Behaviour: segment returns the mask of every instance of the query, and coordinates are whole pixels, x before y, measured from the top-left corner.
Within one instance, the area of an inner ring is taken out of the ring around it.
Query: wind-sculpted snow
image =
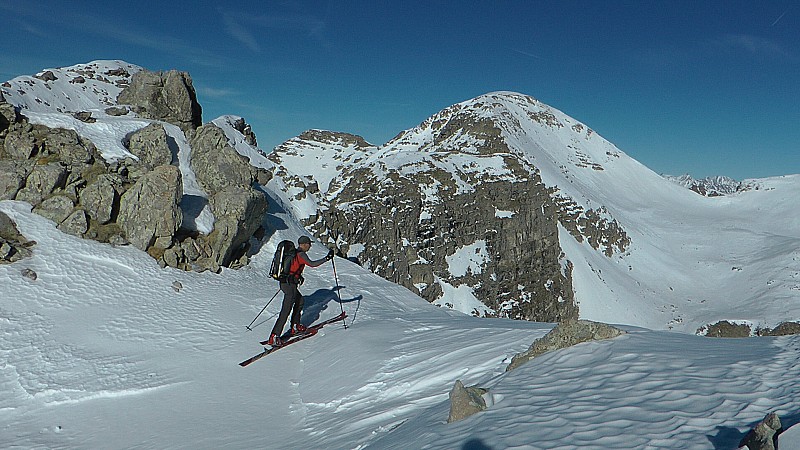
[[[629,335],[608,341],[588,343],[542,355],[510,372],[504,372],[512,356],[549,331],[552,325],[501,319],[477,319],[439,308],[343,259],[336,259],[342,302],[339,306],[330,265],[306,270],[304,324],[348,312],[347,328],[330,324],[312,338],[275,353],[242,370],[236,363],[260,351],[257,341],[265,337],[274,320],[279,300],[270,304],[249,333],[245,328],[278,288],[267,274],[275,243],[301,234],[302,227],[287,214],[272,213],[269,224],[281,228],[247,268],[214,274],[162,269],[148,256],[129,247],[114,247],[61,234],[50,221],[31,213],[25,203],[3,201],[0,209],[12,218],[26,238],[37,241],[32,257],[0,267],[0,389],[0,442],[12,448],[294,448],[299,441],[305,448],[459,448],[481,444],[491,448],[734,448],[745,432],[768,412],[777,411],[787,429],[797,423],[799,337],[718,340],[681,334],[628,328]],[[448,426],[448,393],[456,380],[487,388],[487,410]],[[324,247],[315,241],[311,257],[324,256]],[[24,268],[36,271],[36,281],[22,276]]]

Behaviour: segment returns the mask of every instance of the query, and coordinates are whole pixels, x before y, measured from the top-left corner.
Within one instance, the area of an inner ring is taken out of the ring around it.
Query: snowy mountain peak
[[[760,183],[756,180],[738,181],[730,177],[722,176],[707,177],[702,179],[696,179],[687,174],[678,176],[663,175],[667,180],[691,190],[701,195],[709,197],[716,197],[730,195],[754,189],[759,189]]]
[[[106,109],[116,105],[117,96],[129,83],[132,75],[142,70],[142,67],[119,60],[97,60],[89,63],[44,70],[33,76],[19,76],[2,84],[2,92],[8,102],[17,105],[23,114],[27,112],[48,113],[75,113],[83,111],[91,112],[95,115],[106,115]]]

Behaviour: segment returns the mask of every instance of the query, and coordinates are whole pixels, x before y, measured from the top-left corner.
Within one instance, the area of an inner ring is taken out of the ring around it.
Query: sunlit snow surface
[[[495,448],[733,448],[746,430],[770,411],[778,411],[788,429],[800,416],[796,402],[800,337],[724,340],[631,328],[629,334],[612,341],[590,343],[542,356],[509,373],[503,372],[511,357],[550,329],[547,324],[473,318],[440,309],[342,259],[336,259],[343,304],[337,302],[330,265],[307,270],[305,324],[331,317],[343,309],[349,314],[348,328],[329,324],[319,335],[242,368],[236,363],[258,352],[278,310],[280,301],[273,301],[249,333],[245,328],[277,289],[266,274],[271,245],[264,247],[248,268],[215,275],[162,269],[147,255],[130,247],[114,247],[62,234],[49,221],[31,213],[25,203],[3,201],[0,209],[10,215],[28,238],[37,241],[33,258],[0,267],[0,353],[4,361],[0,374],[0,440],[6,447],[89,448],[294,448],[300,441],[305,448],[457,448],[469,442]],[[488,410],[458,423],[447,425],[447,393],[456,379],[490,388]],[[273,243],[300,231],[288,216],[274,215],[270,220],[283,222],[286,230],[271,237]],[[28,267],[39,275],[34,282],[20,274]],[[312,257],[321,256],[324,249],[312,247]]]

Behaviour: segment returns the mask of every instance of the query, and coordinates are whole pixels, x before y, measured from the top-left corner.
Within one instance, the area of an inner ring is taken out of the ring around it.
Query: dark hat
[[[305,244],[311,244],[311,239],[307,236],[301,236],[298,240],[298,244],[300,245]]]

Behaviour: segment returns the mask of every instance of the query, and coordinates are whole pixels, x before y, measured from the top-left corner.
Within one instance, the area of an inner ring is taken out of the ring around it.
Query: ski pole
[[[247,326],[246,327],[248,331],[252,331],[253,330],[249,327],[254,323],[267,307],[274,299],[280,291],[280,288],[272,297],[262,309],[249,325]]]
[[[339,288],[338,277],[335,265],[335,257],[331,259],[331,260],[336,286],[336,291],[337,297],[339,301],[340,307],[342,314],[344,314],[343,306],[341,297],[339,292],[340,286]],[[347,328],[346,321],[342,321],[345,329]]]

